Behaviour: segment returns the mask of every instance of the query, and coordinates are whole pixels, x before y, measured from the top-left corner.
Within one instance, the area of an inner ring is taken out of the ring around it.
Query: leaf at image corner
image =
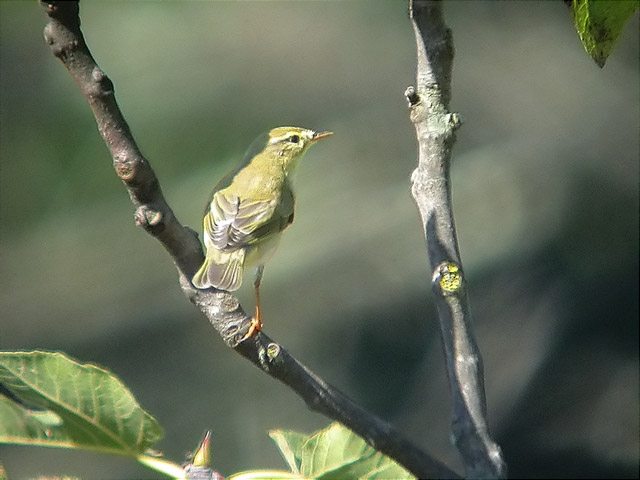
[[[95,365],[80,363],[61,353],[34,351],[30,352],[0,352],[0,382],[19,402],[6,395],[0,395],[0,443],[85,449],[136,457],[144,453],[163,436],[162,429],[155,419],[140,407],[133,395],[118,378],[108,371]]]
[[[574,0],[571,7],[576,29],[586,51],[600,67],[603,67],[618,39],[624,27],[638,9],[640,4],[639,0],[611,0],[607,1],[585,0]]]

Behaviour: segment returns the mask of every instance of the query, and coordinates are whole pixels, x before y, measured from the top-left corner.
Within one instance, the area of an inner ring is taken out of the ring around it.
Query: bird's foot
[[[247,332],[244,336],[239,342],[243,342],[248,339],[262,330],[263,324],[260,313],[259,307],[257,305],[256,310],[256,314],[251,319],[251,324]]]

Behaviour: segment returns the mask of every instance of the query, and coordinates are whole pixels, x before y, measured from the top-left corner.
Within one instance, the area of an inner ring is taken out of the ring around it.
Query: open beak
[[[323,132],[314,132],[312,139],[312,142],[315,142],[319,140],[330,136],[333,135],[333,132],[327,131]]]

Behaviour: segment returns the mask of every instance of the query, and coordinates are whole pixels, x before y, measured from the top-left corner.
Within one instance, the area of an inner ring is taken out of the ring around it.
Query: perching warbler
[[[295,200],[291,184],[293,174],[300,160],[308,148],[318,140],[330,136],[333,132],[319,132],[297,127],[278,127],[267,132],[256,139],[247,152],[241,165],[222,179],[214,189],[204,215],[204,241],[206,249],[206,259],[192,280],[193,285],[201,290],[211,287],[227,291],[237,290],[242,285],[244,269],[253,266],[257,267],[254,285],[256,296],[256,313],[252,320],[252,325],[245,338],[262,328],[259,290],[265,263],[274,251],[281,234],[293,221]]]

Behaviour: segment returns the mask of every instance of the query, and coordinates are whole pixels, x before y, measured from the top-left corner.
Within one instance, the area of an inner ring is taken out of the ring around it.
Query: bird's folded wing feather
[[[216,249],[223,251],[232,251],[255,243],[272,233],[272,224],[275,220],[279,224],[281,220],[273,218],[277,203],[277,199],[269,202],[261,201],[244,201],[236,196],[220,190],[215,194],[211,203],[211,212],[207,215],[205,220],[207,229],[210,233],[210,238]]]

